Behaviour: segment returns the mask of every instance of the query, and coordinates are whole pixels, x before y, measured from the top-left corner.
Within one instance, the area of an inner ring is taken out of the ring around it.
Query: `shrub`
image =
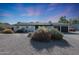
[[[33,32],[29,32],[27,36],[28,37],[32,37],[33,36]]]
[[[6,28],[0,26],[0,31],[2,31]]]
[[[12,33],[14,32],[10,29],[5,29],[1,32],[6,33]]]
[[[51,28],[53,29],[48,29],[44,27],[40,27],[36,32],[35,31],[33,35],[32,33],[32,39],[38,41],[44,41],[57,40],[63,39],[63,34],[59,31],[57,29]]]
[[[53,29],[49,29],[49,33],[51,34],[51,39],[54,40],[58,40],[63,39],[63,34],[59,31],[57,29],[51,28]]]
[[[39,27],[41,28],[37,29],[36,33],[35,31],[32,37],[33,40],[40,41],[49,41],[50,39],[50,38],[47,28],[43,27]]]

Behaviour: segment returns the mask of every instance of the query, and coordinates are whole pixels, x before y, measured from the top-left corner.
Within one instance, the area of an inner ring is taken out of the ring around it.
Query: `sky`
[[[77,4],[73,3],[0,3],[0,22],[4,22],[12,24],[19,22],[49,22],[47,21],[57,22],[61,16],[66,16],[68,19],[73,18],[79,17],[79,4],[75,3]]]

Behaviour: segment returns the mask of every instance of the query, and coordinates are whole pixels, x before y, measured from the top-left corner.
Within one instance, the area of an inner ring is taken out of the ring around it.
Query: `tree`
[[[0,22],[0,30],[1,32],[4,28],[3,25],[4,24]]]
[[[72,25],[73,24],[73,20],[71,19],[69,19],[69,25]]]
[[[50,24],[52,24],[52,21],[47,22]]]
[[[75,18],[74,20],[73,18],[73,24],[79,24],[79,18]]]
[[[68,24],[69,22],[66,18],[66,16],[61,16],[59,21],[57,22],[61,23],[65,23]]]

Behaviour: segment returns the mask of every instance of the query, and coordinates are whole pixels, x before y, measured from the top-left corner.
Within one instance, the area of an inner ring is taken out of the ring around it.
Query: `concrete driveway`
[[[76,33],[72,33],[64,34],[64,40],[58,41],[53,41],[55,42],[51,41],[53,42],[43,43],[31,41],[29,37],[26,36],[29,34],[0,34],[0,55],[4,55],[2,54],[7,55],[68,55],[77,54],[75,55],[79,54],[79,32],[74,32]]]

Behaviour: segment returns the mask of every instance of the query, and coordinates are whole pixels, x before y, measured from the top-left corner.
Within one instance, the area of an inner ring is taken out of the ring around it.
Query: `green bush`
[[[59,31],[56,29],[53,28],[48,30],[51,35],[51,39],[54,40],[58,40],[63,39],[63,34]]]
[[[5,29],[1,32],[6,33],[12,33],[14,32],[10,29]]]

